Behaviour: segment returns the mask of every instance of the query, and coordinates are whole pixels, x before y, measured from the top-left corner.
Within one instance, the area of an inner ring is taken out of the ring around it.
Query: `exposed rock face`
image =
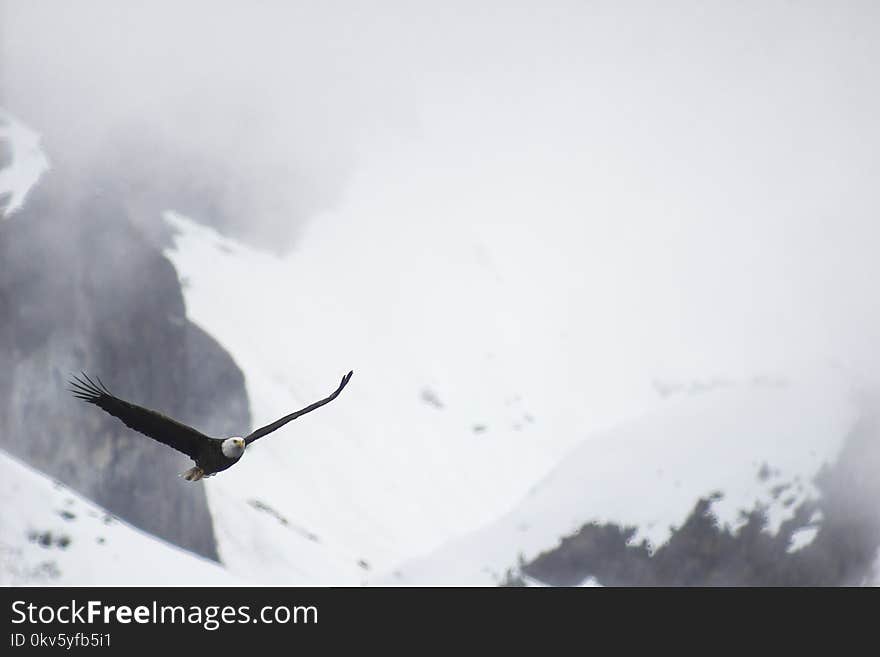
[[[155,243],[134,225],[122,197],[93,185],[85,192],[55,169],[44,176],[14,219],[0,223],[0,420],[0,446],[74,488],[132,524],[183,547],[214,559],[218,558],[204,488],[176,477],[191,464],[187,457],[126,428],[122,423],[96,408],[75,400],[65,388],[68,376],[81,370],[98,375],[117,395],[161,411],[212,435],[242,435],[251,424],[242,373],[230,357],[212,338],[188,320],[176,272]]]

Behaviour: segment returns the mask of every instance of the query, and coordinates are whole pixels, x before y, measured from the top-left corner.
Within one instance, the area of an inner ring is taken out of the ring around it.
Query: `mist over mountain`
[[[26,205],[0,226],[0,361],[6,373],[0,384],[0,446],[143,529],[200,554],[217,559],[211,520],[203,490],[172,476],[187,467],[188,458],[130,432],[116,420],[78,402],[65,390],[69,376],[82,370],[100,374],[121,395],[158,407],[210,433],[228,435],[245,431],[251,424],[242,374],[229,355],[206,333],[187,319],[177,275],[156,244],[147,239],[129,217],[124,200],[114,192],[113,181],[88,193],[79,187],[80,176],[68,176],[63,166],[55,165],[28,194]]]
[[[342,0],[312,6],[282,2],[56,2],[0,0],[0,122],[18,135],[0,143],[0,389],[0,447],[35,470],[5,458],[0,466],[37,501],[0,528],[0,553],[21,555],[8,572],[38,573],[68,524],[49,478],[77,492],[75,504],[104,509],[133,525],[117,535],[174,563],[179,553],[154,536],[223,564],[199,569],[200,577],[273,584],[856,584],[880,581],[876,480],[880,313],[876,292],[880,191],[880,89],[876,74],[880,11],[870,3],[792,5],[781,0],[706,7],[704,3],[449,3],[425,6],[390,0],[368,7]],[[242,466],[195,487],[176,478],[188,460],[73,399],[63,388],[68,373],[97,373],[115,392],[219,436],[237,434],[320,398],[350,368],[356,375],[339,401],[250,449]],[[82,524],[55,580],[101,583],[99,528]]]
[[[155,221],[160,212],[173,207],[234,236],[275,251],[289,250],[309,218],[336,205],[353,173],[361,145],[412,124],[412,105],[397,101],[406,88],[406,78],[394,54],[381,47],[384,19],[371,16],[356,6],[319,7],[273,2],[248,7],[235,2],[198,0],[182,4],[166,0],[123,7],[109,0],[88,0],[74,5],[43,0],[22,3],[0,2],[0,106],[37,128],[52,159],[79,188],[112,188],[126,205],[132,220],[146,225],[146,231],[162,231]]]

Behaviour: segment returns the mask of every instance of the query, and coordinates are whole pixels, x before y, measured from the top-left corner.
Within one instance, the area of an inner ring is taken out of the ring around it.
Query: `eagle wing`
[[[83,372],[82,377],[74,376],[69,382],[71,392],[78,398],[95,405],[119,419],[127,426],[139,432],[189,456],[195,460],[206,442],[215,440],[188,426],[157,412],[128,402],[113,395],[97,376],[97,384]]]
[[[290,414],[270,424],[256,430],[246,437],[245,441],[248,445],[260,438],[278,429],[287,423],[328,403],[336,398],[347,384],[353,375],[353,371],[351,371],[343,377],[338,387],[332,394],[325,398],[315,402],[308,406],[300,410]]]

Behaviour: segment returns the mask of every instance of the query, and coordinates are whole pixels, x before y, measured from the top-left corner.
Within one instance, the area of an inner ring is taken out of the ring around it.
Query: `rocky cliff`
[[[114,418],[76,400],[65,390],[68,375],[83,370],[98,375],[117,395],[164,412],[211,435],[240,435],[251,425],[242,372],[215,340],[188,320],[176,271],[132,215],[131,207],[110,181],[92,180],[84,184],[84,176],[55,168],[43,177],[30,194],[24,207],[0,225],[0,382],[0,447],[60,480],[136,526],[197,553],[217,559],[217,552],[204,488],[176,477],[190,461],[183,455],[131,431]]]

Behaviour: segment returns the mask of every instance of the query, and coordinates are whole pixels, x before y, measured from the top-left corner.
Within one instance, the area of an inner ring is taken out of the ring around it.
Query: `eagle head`
[[[221,448],[223,455],[230,459],[236,459],[240,458],[245,450],[246,444],[242,438],[238,437],[231,437],[223,441]]]

